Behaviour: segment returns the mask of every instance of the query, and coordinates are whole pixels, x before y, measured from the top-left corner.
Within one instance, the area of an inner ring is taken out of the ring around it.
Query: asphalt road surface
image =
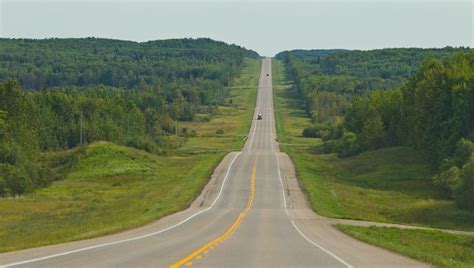
[[[88,240],[0,254],[0,266],[9,267],[227,267],[425,267],[426,265],[387,251],[360,242],[336,230],[324,219],[311,210],[297,182],[292,164],[287,155],[279,152],[275,131],[272,89],[271,58],[263,59],[254,118],[260,113],[264,119],[253,121],[246,143],[242,151],[228,154],[216,169],[210,181],[201,194],[187,210],[164,218],[146,226],[117,234]]]

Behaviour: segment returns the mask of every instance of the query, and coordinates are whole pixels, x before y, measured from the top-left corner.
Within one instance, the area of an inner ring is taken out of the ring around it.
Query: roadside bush
[[[76,147],[76,148],[64,151],[50,152],[43,153],[41,156],[41,162],[50,169],[50,175],[47,176],[53,181],[59,180],[65,178],[67,174],[71,172],[75,167],[86,147]]]
[[[161,153],[161,151],[159,147],[156,143],[152,141],[148,138],[142,137],[138,137],[131,139],[127,140],[127,141],[125,145],[129,147],[132,147],[137,149],[146,151],[152,153],[157,153],[157,154]]]
[[[461,182],[461,173],[460,169],[456,166],[452,166],[452,167],[448,169],[433,177],[433,182],[435,186],[439,189],[444,197],[452,198],[453,196],[453,191],[458,187]]]
[[[433,183],[439,190],[444,197],[451,198],[455,197],[455,192],[458,192],[458,188],[460,187],[464,180],[465,174],[464,170],[466,166],[472,157],[474,152],[474,143],[466,139],[462,138],[456,143],[455,151],[452,157],[445,158],[442,162],[440,166],[440,171],[438,175],[433,176]]]
[[[340,141],[332,140],[324,142],[322,144],[314,146],[311,149],[311,153],[316,154],[327,154],[336,152],[340,145]]]
[[[346,157],[358,154],[360,151],[360,147],[357,142],[357,136],[355,133],[349,132],[345,132],[343,136],[342,141],[339,145],[338,148],[338,153],[340,157]]]
[[[454,196],[457,206],[464,209],[474,212],[474,156],[471,156],[470,160],[463,166],[461,174],[461,181],[459,187],[455,187]]]
[[[338,139],[342,138],[344,130],[343,125],[341,124],[336,124],[327,123],[323,124],[317,124],[304,128],[302,132],[302,136],[305,137],[320,138],[325,141]]]
[[[474,142],[462,138],[457,142],[455,151],[452,157],[444,159],[441,168],[441,172],[433,177],[433,181],[434,183],[445,197],[454,198],[457,206],[464,209],[474,212]]]
[[[0,143],[0,197],[5,196],[16,196],[32,190],[39,187],[47,185],[51,182],[52,178],[50,169],[41,165],[37,159],[30,159],[28,155],[22,152],[22,147],[15,143],[4,143]]]
[[[40,177],[29,177],[27,173],[24,168],[7,164],[0,163],[0,196],[4,197],[5,196],[15,196],[20,195],[32,189],[32,180],[35,179],[37,180]]]
[[[325,141],[330,140],[334,140],[343,138],[344,132],[344,128],[342,124],[333,124],[329,125],[327,129],[328,129],[324,134],[323,132],[322,139]]]
[[[303,137],[320,138],[321,138],[321,128],[316,126],[311,126],[303,129],[302,134]]]

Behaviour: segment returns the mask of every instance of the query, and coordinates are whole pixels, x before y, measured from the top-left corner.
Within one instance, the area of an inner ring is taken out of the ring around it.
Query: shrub
[[[85,147],[79,146],[70,150],[55,152],[46,152],[41,155],[41,162],[45,164],[50,170],[46,170],[47,177],[50,178],[50,181],[54,181],[59,180],[65,178],[68,173],[72,171],[78,162],[81,156],[85,149]]]
[[[223,135],[224,134],[224,130],[221,128],[217,130],[216,129],[216,134],[219,135]]]
[[[210,120],[209,116],[203,115],[196,115],[194,119],[194,121],[199,122],[209,122]]]
[[[166,114],[158,120],[159,126],[163,132],[164,131],[166,133],[174,133],[175,131],[175,123],[172,119],[168,114]]]
[[[161,153],[161,149],[158,147],[156,143],[152,141],[148,138],[142,137],[136,137],[131,139],[127,140],[126,145],[127,146],[146,151],[152,153]]]
[[[334,140],[343,138],[344,132],[344,128],[342,124],[332,124],[327,127],[327,131],[326,132],[322,132],[322,138],[324,141],[329,140]]]
[[[342,124],[337,124],[326,123],[322,124],[315,124],[311,126],[309,126],[303,129],[302,134],[303,137],[322,138],[323,140],[327,140],[338,139],[342,137],[343,129],[343,128]]]
[[[331,140],[321,143],[323,144],[317,145],[311,148],[311,153],[316,154],[327,154],[336,152],[340,142],[335,140]]]
[[[461,208],[466,209],[474,213],[474,156],[471,156],[470,160],[463,166],[461,173],[461,181],[459,185],[454,192],[454,197],[457,205]]]
[[[456,144],[455,153],[454,151],[453,160],[453,164],[457,165],[458,167],[462,167],[470,158],[474,151],[474,144],[473,142],[463,138],[461,138]]]
[[[187,127],[183,127],[181,130],[181,135],[185,137],[189,137],[189,132]]]
[[[0,184],[3,189],[0,189],[0,193],[2,193],[2,196],[13,196],[20,195],[26,192],[29,188],[29,182],[26,173],[23,169],[12,165],[0,163]]]
[[[440,173],[434,176],[433,177],[433,182],[444,196],[449,198],[453,198],[458,189],[463,183],[465,175],[464,166],[466,166],[470,160],[473,155],[474,149],[474,143],[468,140],[461,138],[456,144],[455,152],[452,157],[445,158],[442,162],[439,169]]]
[[[448,169],[433,177],[433,181],[434,185],[438,187],[442,193],[444,195],[443,196],[451,198],[455,189],[458,187],[461,181],[461,174],[460,169],[456,166],[452,166],[452,167]]]
[[[49,167],[43,166],[39,163],[38,159],[30,159],[25,153],[21,151],[21,147],[14,143],[12,144],[0,143],[0,196],[14,196],[23,194],[37,188],[46,186],[54,180],[54,177],[52,171]]]
[[[349,132],[345,132],[343,136],[342,141],[339,145],[337,149],[338,149],[338,153],[340,157],[345,157],[355,155],[359,153],[360,151],[360,147],[357,142],[357,136],[355,133]]]
[[[311,126],[303,129],[302,134],[303,138],[304,137],[321,138],[321,129],[319,127],[315,126]]]

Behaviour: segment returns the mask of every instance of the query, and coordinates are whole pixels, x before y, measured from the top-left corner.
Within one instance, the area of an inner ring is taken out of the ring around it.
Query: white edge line
[[[278,155],[276,151],[275,154],[277,166],[278,174],[282,191],[284,206],[286,214],[289,216],[289,213],[287,207],[286,197],[284,188],[281,176],[280,168],[279,166]]]
[[[219,192],[217,196],[210,206],[196,213],[181,221],[176,224],[156,232],[145,235],[127,239],[106,243],[74,250],[56,254],[42,257],[23,261],[8,264],[0,265],[0,268],[4,268],[21,265],[44,260],[57,257],[71,254],[79,252],[118,244],[138,240],[159,234],[175,228],[187,222],[193,218],[209,210],[213,207],[220,197],[223,191],[223,189],[230,171],[234,163],[237,158],[242,152],[238,152],[230,164],[225,176]]]
[[[318,244],[307,237],[301,231],[294,222],[292,219],[291,222],[294,227],[303,238],[304,238],[310,243],[323,251],[331,256],[338,261],[343,264],[348,268],[353,268],[353,266],[352,266],[336,255]]]
[[[249,148],[248,151],[250,151],[252,149],[255,133],[257,127],[254,118],[252,120],[252,128],[253,126],[252,136],[250,142]],[[255,117],[256,110],[255,112],[253,117]]]

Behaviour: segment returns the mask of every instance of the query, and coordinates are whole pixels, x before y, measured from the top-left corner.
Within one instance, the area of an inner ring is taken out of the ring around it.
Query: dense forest
[[[88,38],[84,39],[53,39],[39,40],[17,39],[0,39],[0,196],[15,195],[46,185],[55,177],[51,170],[39,162],[40,152],[62,150],[100,140],[106,140],[158,153],[170,146],[164,137],[176,131],[175,121],[206,120],[206,116],[197,118],[196,114],[212,114],[224,101],[233,78],[240,74],[245,57],[255,58],[259,57],[257,53],[235,45],[230,45],[208,39],[183,39],[156,41],[140,43],[107,39]]]
[[[416,48],[402,49],[386,49],[366,51],[334,50],[299,50],[280,52],[275,58],[285,60],[290,77],[294,80],[299,92],[306,103],[306,110],[315,122],[324,122],[332,119],[336,116],[342,116],[352,97],[358,95],[365,95],[374,90],[381,90],[399,87],[412,75],[418,70],[423,62],[428,59],[434,59],[441,60],[457,52],[468,51],[468,49],[450,47],[442,49],[420,49]]]
[[[432,180],[446,198],[454,198],[460,207],[474,211],[474,51],[467,49],[440,49],[389,49],[370,51],[305,51],[285,52],[278,56],[286,61],[289,72],[306,104],[307,111],[313,120],[314,125],[303,130],[303,135],[322,138],[326,142],[320,147],[314,149],[318,152],[337,152],[341,156],[349,156],[364,151],[393,146],[412,146],[430,162],[436,174]]]

